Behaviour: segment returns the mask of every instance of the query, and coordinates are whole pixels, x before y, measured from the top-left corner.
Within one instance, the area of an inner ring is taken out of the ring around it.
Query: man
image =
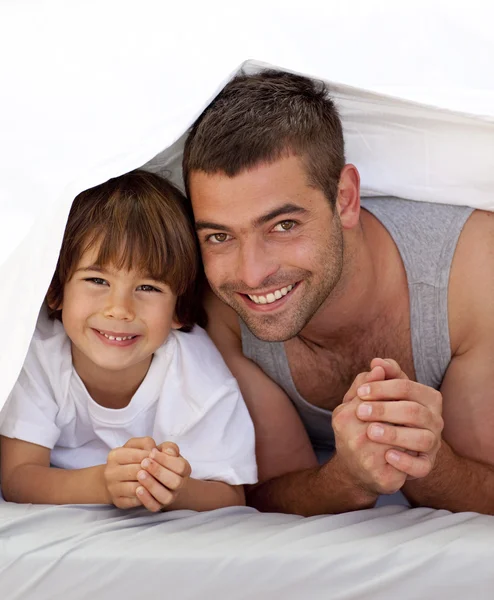
[[[268,71],[252,76],[240,76],[231,81],[194,124],[184,148],[184,178],[192,205],[206,273],[213,293],[208,300],[209,331],[239,382],[256,427],[260,483],[249,491],[249,502],[258,508],[310,515],[346,511],[372,506],[379,494],[389,494],[401,489],[411,503],[456,511],[470,510],[494,514],[494,411],[491,407],[494,351],[494,221],[491,214],[462,207],[442,206],[391,199],[369,199],[360,205],[359,176],[355,166],[345,163],[342,129],[338,114],[323,85],[289,73]],[[309,445],[307,433],[317,451],[325,450],[330,459],[319,467]]]

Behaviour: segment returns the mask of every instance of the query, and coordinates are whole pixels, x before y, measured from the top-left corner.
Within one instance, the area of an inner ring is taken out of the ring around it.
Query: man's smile
[[[286,297],[292,294],[290,293],[299,286],[300,282],[297,282],[262,294],[246,294],[240,293],[240,294],[246,302],[250,308],[260,309],[264,311],[277,308],[286,302]]]

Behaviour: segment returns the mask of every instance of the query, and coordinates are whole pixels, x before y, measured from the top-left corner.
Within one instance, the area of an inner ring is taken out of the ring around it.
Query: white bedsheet
[[[491,600],[494,596],[494,518],[471,513],[453,514],[449,512],[391,506],[341,515],[307,518],[278,514],[262,514],[248,508],[230,508],[203,514],[186,511],[154,515],[142,510],[127,512],[100,506],[38,506],[3,503],[0,507],[0,597],[4,600],[112,600],[168,598],[175,600],[252,600],[355,600],[391,600],[458,599]]]

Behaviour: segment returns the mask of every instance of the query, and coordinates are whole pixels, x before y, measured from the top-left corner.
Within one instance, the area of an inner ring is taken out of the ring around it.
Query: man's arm
[[[494,515],[494,287],[494,214],[477,210],[467,222],[461,235],[452,265],[449,289],[449,319],[453,357],[442,384],[444,429],[442,445],[437,457],[435,467],[429,476],[419,481],[409,481],[404,490],[413,503],[456,511],[473,511]]]
[[[481,344],[476,348],[454,358],[448,370],[442,386],[443,400],[443,413],[445,425],[442,443],[437,455],[434,468],[428,476],[418,480],[407,481],[403,490],[413,504],[445,509],[457,512],[464,511],[472,511],[494,515],[494,413],[492,400],[493,396],[494,376],[492,365],[494,361],[494,350],[490,342],[488,345]],[[405,467],[408,458],[404,455],[401,459]]]
[[[468,221],[460,238],[452,266],[449,289],[449,325],[453,357],[441,387],[444,427],[431,472],[421,479],[407,481],[403,490],[413,504],[458,511],[473,511],[494,515],[494,309],[494,214],[477,211]],[[389,423],[397,422],[394,412],[399,403],[388,400],[415,400],[415,418],[420,420],[420,410],[433,406],[435,390],[408,381],[406,398],[402,395],[393,397],[392,388],[400,383],[390,381],[371,385],[371,394],[368,398],[376,408],[369,420],[382,420],[384,432],[381,438],[383,443],[394,443],[399,447],[425,451],[417,458],[427,458],[427,454],[435,443],[429,430],[433,412],[425,419],[421,430],[391,427]],[[406,453],[399,453],[399,464],[391,461],[396,467],[410,473],[411,464],[418,459]]]
[[[304,427],[294,407],[284,392],[251,361],[242,354],[240,330],[236,314],[210,293],[206,303],[210,323],[208,331],[237,380],[253,421],[256,433],[256,451],[260,483],[247,489],[247,503],[260,510],[302,514],[306,516],[327,513],[337,513],[369,507],[373,505],[379,493],[394,492],[402,486],[406,476],[387,464],[383,457],[386,448],[367,439],[366,432],[367,424],[360,422],[355,415],[357,402],[349,402],[339,410],[336,422],[342,424],[340,429],[347,433],[339,436],[341,452],[324,465],[319,466]]]

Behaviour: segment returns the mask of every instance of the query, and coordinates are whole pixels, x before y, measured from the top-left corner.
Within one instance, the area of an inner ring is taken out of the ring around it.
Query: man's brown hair
[[[185,184],[188,191],[190,173],[195,170],[211,174],[222,172],[232,177],[261,163],[271,163],[289,154],[293,154],[301,158],[305,166],[309,184],[322,190],[333,206],[336,200],[340,175],[345,163],[342,127],[338,113],[324,83],[301,76],[280,71],[267,70],[253,75],[239,75],[231,80],[194,123],[185,144],[183,160],[183,172]]]
[[[100,266],[112,264],[115,268],[136,269],[151,278],[168,284],[177,296],[176,315],[184,330],[190,330],[201,313],[198,291],[199,256],[191,220],[184,196],[176,187],[158,175],[139,170],[135,170],[85,191],[76,197],[71,208],[56,269],[47,296],[48,307],[52,307],[50,316],[60,318],[59,307],[63,300],[64,285],[70,280],[82,255],[93,246],[100,245],[96,263]]]

